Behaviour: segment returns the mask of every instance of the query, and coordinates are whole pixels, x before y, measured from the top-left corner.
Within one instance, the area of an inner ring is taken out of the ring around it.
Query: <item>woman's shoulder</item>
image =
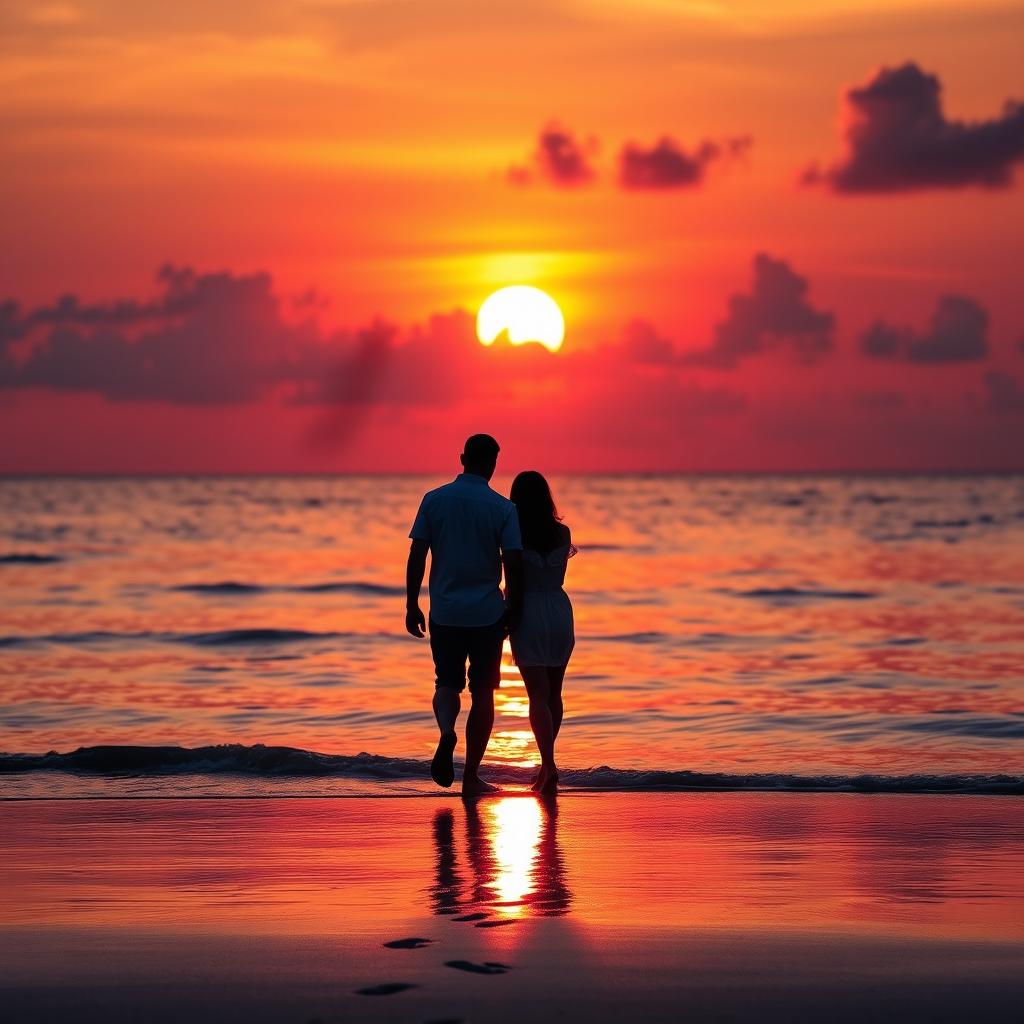
[[[562,523],[558,523],[559,539],[557,549],[560,552],[565,552],[565,559],[570,558],[576,554],[578,550],[572,541],[572,536],[570,528]]]

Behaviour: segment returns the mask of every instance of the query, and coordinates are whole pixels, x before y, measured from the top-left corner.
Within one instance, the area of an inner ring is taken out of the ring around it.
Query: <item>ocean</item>
[[[576,616],[577,645],[565,682],[566,717],[557,750],[566,789],[846,789],[876,791],[1024,792],[1024,477],[607,476],[553,477],[555,496],[579,548],[566,577]],[[428,645],[404,633],[404,570],[408,533],[421,493],[451,477],[429,476],[11,479],[0,482],[0,789],[4,796],[425,794],[434,791],[424,770],[437,738],[430,707],[432,675]],[[507,655],[486,768],[491,779],[522,781],[536,760],[524,689]],[[492,482],[506,494],[509,477]]]

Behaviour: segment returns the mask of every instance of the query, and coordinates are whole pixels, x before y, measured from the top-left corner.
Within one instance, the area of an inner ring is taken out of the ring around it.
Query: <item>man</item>
[[[438,785],[449,788],[454,780],[453,752],[457,741],[455,727],[467,674],[472,702],[466,729],[466,754],[462,785],[463,796],[478,796],[497,789],[479,778],[478,771],[494,721],[494,691],[499,685],[503,639],[517,624],[521,613],[522,545],[515,505],[489,488],[500,448],[492,436],[479,434],[469,437],[460,458],[464,471],[452,482],[425,494],[409,535],[412,541],[408,558],[406,630],[413,636],[423,638],[426,623],[418,602],[428,551],[432,554],[429,581],[430,611],[429,635],[436,676],[433,707],[440,735],[430,774]],[[500,590],[503,563],[508,594],[508,608]]]

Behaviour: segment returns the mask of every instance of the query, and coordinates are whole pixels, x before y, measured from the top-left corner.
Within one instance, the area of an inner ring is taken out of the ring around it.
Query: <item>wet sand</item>
[[[1016,798],[736,793],[706,794],[563,795],[553,804],[522,794],[465,805],[453,798],[12,801],[3,803],[0,951],[0,994],[6,1020],[144,1021],[739,1020],[998,1020],[1013,1016],[1024,994],[1024,805]]]

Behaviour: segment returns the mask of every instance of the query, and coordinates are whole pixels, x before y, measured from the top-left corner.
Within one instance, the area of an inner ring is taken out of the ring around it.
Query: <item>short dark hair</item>
[[[465,441],[463,454],[466,459],[473,462],[489,462],[495,460],[500,450],[498,443],[493,437],[487,434],[474,434]]]

